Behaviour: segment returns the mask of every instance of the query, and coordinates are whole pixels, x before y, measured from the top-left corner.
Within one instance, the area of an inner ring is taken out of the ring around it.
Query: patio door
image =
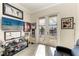
[[[39,32],[39,43],[44,44],[44,42],[46,34],[46,21],[45,17],[43,17],[39,19],[39,26],[38,24]]]
[[[54,42],[55,44],[54,40],[57,40],[57,16],[48,16],[50,17],[46,16],[48,17],[43,17],[39,19],[39,26],[38,24],[39,31],[38,29],[39,33],[39,43],[48,45],[52,45]]]
[[[46,24],[47,24],[46,29],[46,34],[47,32],[45,40],[45,44],[52,46],[56,46],[57,44],[57,16],[55,15],[56,16],[51,16],[47,17]]]

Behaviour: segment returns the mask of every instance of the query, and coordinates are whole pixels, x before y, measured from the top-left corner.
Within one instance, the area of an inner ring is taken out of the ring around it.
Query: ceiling
[[[43,10],[49,7],[56,5],[56,3],[21,3],[21,5],[25,8],[26,8],[32,13],[39,12],[37,11]]]

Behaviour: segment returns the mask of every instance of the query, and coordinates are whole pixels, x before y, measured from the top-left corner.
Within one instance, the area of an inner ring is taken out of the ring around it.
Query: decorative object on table
[[[74,17],[65,17],[67,18],[62,18],[61,21],[61,28],[64,29],[73,29],[74,27]]]
[[[31,23],[25,22],[24,24],[23,31],[26,32],[30,32],[31,28]]]
[[[23,11],[7,3],[3,3],[3,15],[11,16],[12,17],[20,19],[23,19]]]

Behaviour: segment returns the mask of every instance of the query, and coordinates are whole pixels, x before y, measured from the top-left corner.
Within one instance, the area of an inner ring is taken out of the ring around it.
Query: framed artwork
[[[24,28],[23,27],[24,22],[19,20],[10,18],[4,17],[2,17],[2,19],[1,23],[2,21],[1,25],[1,29],[4,31],[20,31]]]
[[[26,32],[30,32],[31,28],[31,23],[25,22],[23,27],[23,31]]]
[[[5,15],[16,18],[21,19],[23,19],[23,11],[22,11],[19,9],[7,3],[3,3],[3,15]]]
[[[19,31],[7,31],[5,32],[4,33],[4,39],[5,41],[10,40],[12,40],[16,38],[20,38],[21,36],[21,32]]]
[[[66,18],[62,18],[61,21],[61,29],[73,29],[74,27],[74,17],[68,17]]]

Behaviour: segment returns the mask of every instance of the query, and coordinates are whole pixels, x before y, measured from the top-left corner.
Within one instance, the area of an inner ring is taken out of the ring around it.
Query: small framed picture
[[[3,15],[4,15],[16,18],[24,20],[23,19],[23,11],[7,3],[3,3]]]
[[[30,32],[31,30],[31,23],[25,22],[23,27],[23,31],[26,32]]]
[[[74,27],[74,17],[68,17],[66,18],[62,18],[61,21],[61,29],[73,29]]]

